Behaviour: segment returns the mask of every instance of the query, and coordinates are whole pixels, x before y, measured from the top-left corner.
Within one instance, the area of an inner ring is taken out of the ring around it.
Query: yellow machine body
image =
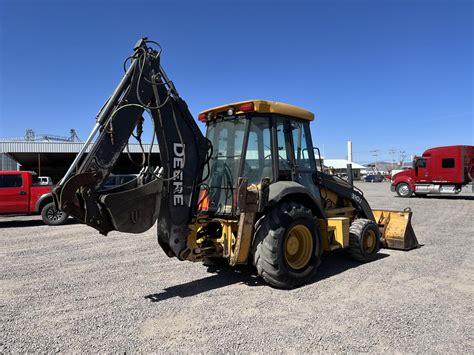
[[[204,236],[200,238],[197,233],[205,226],[211,223],[220,223],[222,230],[221,236],[213,241],[213,246],[208,248],[220,251],[216,256],[228,259],[231,265],[247,264],[253,238],[253,219],[243,213],[238,220],[232,220],[216,219],[189,225],[188,247],[195,252],[188,256],[188,260],[193,261],[202,260],[201,256],[205,250],[204,242],[208,239]],[[420,247],[411,225],[412,211],[372,210],[381,233],[381,246],[387,248],[401,250],[409,250]],[[329,217],[331,218],[318,220],[320,228],[323,251],[329,251],[347,248],[349,244],[351,218],[347,217]]]
[[[294,105],[274,101],[264,100],[247,100],[223,105],[211,108],[198,113],[207,117],[215,117],[220,113],[224,112],[230,109],[234,110],[236,115],[241,114],[248,111],[242,111],[239,109],[247,104],[251,104],[249,111],[259,113],[270,113],[288,116],[308,121],[313,121],[315,116],[314,113]]]
[[[349,237],[350,219],[346,217],[333,217],[326,219],[319,219],[319,222],[322,240],[322,247],[324,251],[331,251],[333,250],[347,247],[349,244]]]
[[[201,260],[205,257],[219,257],[226,258],[230,265],[246,264],[250,255],[254,236],[254,229],[262,188],[260,184],[245,185],[239,186],[239,197],[240,215],[230,219],[214,219],[198,218],[193,224],[189,225],[188,247],[191,252],[186,259],[194,261]],[[349,248],[350,226],[357,217],[357,211],[351,201],[342,197],[334,191],[322,185],[321,192],[325,202],[324,211],[326,218],[318,218],[323,252]],[[381,239],[381,246],[394,249],[407,250],[418,247],[418,242],[411,226],[412,211],[407,210],[401,211],[379,210],[373,210],[374,218],[379,227]],[[314,121],[314,114],[302,108],[288,104],[265,100],[247,100],[214,107],[201,112],[199,116],[201,121],[211,121],[228,111],[237,116],[248,112],[273,114],[282,115],[305,121]],[[220,236],[211,238],[205,234],[206,227],[213,224],[219,224]],[[286,252],[291,257],[291,244]],[[206,250],[213,251],[213,254],[207,254]]]

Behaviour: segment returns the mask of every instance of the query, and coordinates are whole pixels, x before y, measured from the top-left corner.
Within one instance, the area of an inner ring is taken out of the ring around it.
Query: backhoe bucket
[[[391,249],[406,250],[405,251],[420,247],[411,224],[412,212],[409,208],[402,211],[382,210],[374,210],[372,211],[381,231],[382,239],[382,246]]]
[[[163,180],[159,179],[155,180],[134,188],[117,192],[104,194],[99,198],[105,206],[110,216],[114,229],[121,232],[132,233],[141,233],[146,231],[154,225],[158,217],[161,204],[161,195],[163,188]]]

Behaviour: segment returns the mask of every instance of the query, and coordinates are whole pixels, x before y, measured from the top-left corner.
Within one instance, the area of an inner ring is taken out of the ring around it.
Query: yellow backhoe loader
[[[325,174],[317,164],[318,150],[313,145],[310,129],[313,113],[292,105],[264,100],[250,100],[223,105],[201,112],[197,118],[207,126],[206,137],[202,134],[190,112],[160,64],[161,49],[157,43],[143,38],[135,46],[128,68],[119,84],[98,114],[95,125],[83,148],[53,193],[59,208],[104,234],[114,230],[129,233],[142,233],[157,223],[159,245],[167,255],[181,260],[198,261],[221,259],[232,265],[252,263],[266,283],[279,288],[292,288],[307,283],[316,273],[323,251],[346,249],[350,257],[362,262],[373,261],[381,246],[405,250],[417,247],[418,243],[411,226],[411,210],[395,211],[372,210],[360,189],[337,177]],[[144,111],[149,113],[154,126],[153,138],[159,146],[161,163],[159,167],[150,165],[150,152],[143,151],[143,159],[137,166],[138,177],[125,185],[106,190],[103,185],[132,135],[141,143]]]

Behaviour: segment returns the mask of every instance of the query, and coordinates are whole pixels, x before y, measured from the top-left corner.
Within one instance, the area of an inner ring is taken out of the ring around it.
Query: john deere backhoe
[[[114,230],[129,233],[142,233],[157,223],[159,244],[168,256],[191,261],[222,259],[233,265],[251,263],[255,265],[259,275],[273,287],[292,288],[308,282],[315,274],[321,260],[322,252],[344,248],[352,258],[362,262],[373,261],[381,246],[406,250],[418,245],[410,223],[412,212],[372,210],[360,190],[343,180],[323,173],[317,162],[310,131],[310,122],[315,118],[312,113],[289,104],[260,100],[250,100],[220,106],[201,112],[198,119],[207,125],[206,137],[202,135],[186,104],[160,65],[161,50],[157,43],[143,38],[136,44],[127,69],[120,83],[97,115],[96,124],[83,148],[54,192],[55,200],[59,208],[105,235]],[[149,152],[145,152],[137,170],[138,178],[126,184],[106,191],[102,187],[132,135],[141,143],[144,111],[151,116],[160,152],[161,167],[150,166]]]

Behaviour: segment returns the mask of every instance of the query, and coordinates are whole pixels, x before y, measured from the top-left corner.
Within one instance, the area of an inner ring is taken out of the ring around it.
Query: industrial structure
[[[347,159],[321,159],[323,165],[326,172],[333,175],[337,175],[343,177],[348,177],[348,172],[352,170],[352,177],[351,181],[361,180],[363,174],[365,174],[367,168],[364,166],[353,162],[352,145],[352,141],[347,141]]]
[[[368,169],[364,166],[345,159],[324,159],[324,165],[331,174],[341,175],[344,176],[347,172],[347,168],[348,164],[352,165],[353,180],[361,180],[362,174]]]
[[[65,137],[48,134],[35,134],[33,130],[27,128],[25,137],[0,139],[0,171],[17,170],[24,170],[33,171],[42,176],[50,176],[55,183],[60,180],[65,173],[77,154],[85,144],[80,142],[75,130],[71,129],[69,137]],[[130,173],[136,169],[134,162],[141,162],[144,153],[147,154],[151,152],[151,160],[153,165],[158,165],[159,161],[159,150],[157,145],[152,146],[148,144],[130,144],[128,150],[129,154],[125,151],[120,158],[114,172],[118,174],[126,174]]]

